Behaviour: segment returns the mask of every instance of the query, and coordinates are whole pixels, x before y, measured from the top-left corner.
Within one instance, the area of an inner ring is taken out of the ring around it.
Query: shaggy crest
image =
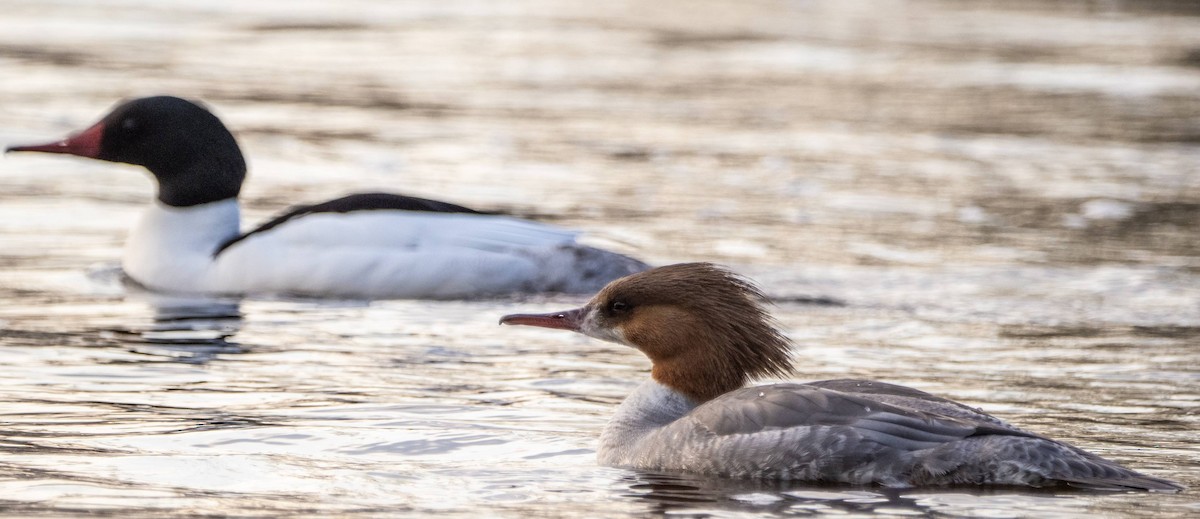
[[[627,343],[638,348],[654,361],[653,378],[701,402],[742,386],[751,378],[766,376],[786,376],[791,373],[790,344],[768,312],[766,297],[752,282],[725,269],[709,263],[686,263],[661,267],[616,280],[601,290],[588,306],[601,314],[601,324],[619,328]]]

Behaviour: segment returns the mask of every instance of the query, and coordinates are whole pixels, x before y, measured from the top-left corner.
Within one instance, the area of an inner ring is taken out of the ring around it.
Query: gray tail
[[[1173,481],[1143,474],[1091,453],[1070,445],[1046,439],[1061,450],[1056,462],[1051,465],[1047,477],[1072,487],[1108,491],[1140,490],[1171,493],[1183,491],[1186,487]]]
[[[593,294],[613,280],[648,269],[648,265],[636,259],[613,252],[578,244],[557,245],[553,250],[544,251],[546,255],[534,259],[540,263],[543,277],[535,291],[544,292],[557,292],[575,294]]]
[[[1173,493],[1183,491],[1186,487],[1173,481],[1143,474],[1117,466],[1122,473],[1116,477],[1080,477],[1064,476],[1056,478],[1069,486],[1083,489],[1111,491],[1140,490],[1156,492]]]
[[[923,462],[926,473],[932,476],[930,480],[940,483],[1011,484],[1037,486],[1065,485],[1079,488],[1114,491],[1135,490],[1162,492],[1179,492],[1186,488],[1176,482],[1139,473],[1096,455],[1064,443],[1019,431],[992,431],[996,434],[985,434],[947,445],[937,457],[927,457]]]
[[[1161,492],[1181,492],[1185,487],[1172,481],[1143,474],[1091,453],[1070,445],[1047,439],[1041,439],[1049,445],[1032,452],[1052,452],[1051,458],[1042,460],[1042,466],[1046,468],[1045,477],[1051,482],[1055,482],[1078,488],[1113,491],[1138,490]]]

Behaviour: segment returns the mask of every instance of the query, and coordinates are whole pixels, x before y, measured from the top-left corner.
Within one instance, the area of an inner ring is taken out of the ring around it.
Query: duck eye
[[[610,303],[609,308],[612,312],[616,313],[620,313],[628,311],[632,307],[627,303],[620,300],[616,300]]]

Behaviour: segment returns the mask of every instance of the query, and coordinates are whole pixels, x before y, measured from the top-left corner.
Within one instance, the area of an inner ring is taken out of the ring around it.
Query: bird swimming
[[[6,151],[55,153],[144,166],[157,183],[157,197],[127,238],[121,267],[130,279],[154,291],[210,295],[275,294],[346,298],[426,298],[457,299],[535,292],[591,293],[613,279],[648,268],[646,264],[624,255],[576,243],[578,232],[518,218],[484,213],[451,203],[386,193],[356,194],[321,203],[298,206],[256,228],[242,232],[238,198],[246,173],[246,163],[234,136],[217,117],[198,103],[171,96],[138,98],[120,104],[94,125],[59,142],[9,147]]]
[[[764,307],[765,297],[755,285],[725,269],[706,263],[686,263],[655,268],[612,281],[580,309],[542,314],[505,315],[499,323],[567,330],[638,349],[652,361],[651,377],[622,402],[601,435],[597,458],[604,465],[654,471],[678,471],[726,477],[909,487],[953,485],[1022,485],[1035,487],[1065,485],[1094,489],[1176,492],[1184,488],[1178,483],[1133,471],[1082,449],[1018,428],[977,409],[912,388],[875,381],[845,379],[744,387],[751,378],[768,375],[785,376],[792,372],[791,347]]]

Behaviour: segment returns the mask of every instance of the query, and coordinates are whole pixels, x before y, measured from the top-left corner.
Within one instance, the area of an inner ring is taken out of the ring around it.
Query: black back
[[[169,206],[184,207],[237,197],[246,174],[246,165],[236,140],[218,118],[196,103],[170,96],[158,96],[132,100],[119,106],[103,119],[104,129],[98,159],[144,166],[155,176],[159,186],[158,199]]]
[[[347,213],[357,211],[380,210],[421,211],[430,212],[476,214],[488,214],[454,204],[427,199],[387,193],[364,193],[351,195],[317,204],[295,207],[248,232],[223,243],[214,253],[214,258],[229,247],[255,234],[267,231],[292,220],[315,213]]]

